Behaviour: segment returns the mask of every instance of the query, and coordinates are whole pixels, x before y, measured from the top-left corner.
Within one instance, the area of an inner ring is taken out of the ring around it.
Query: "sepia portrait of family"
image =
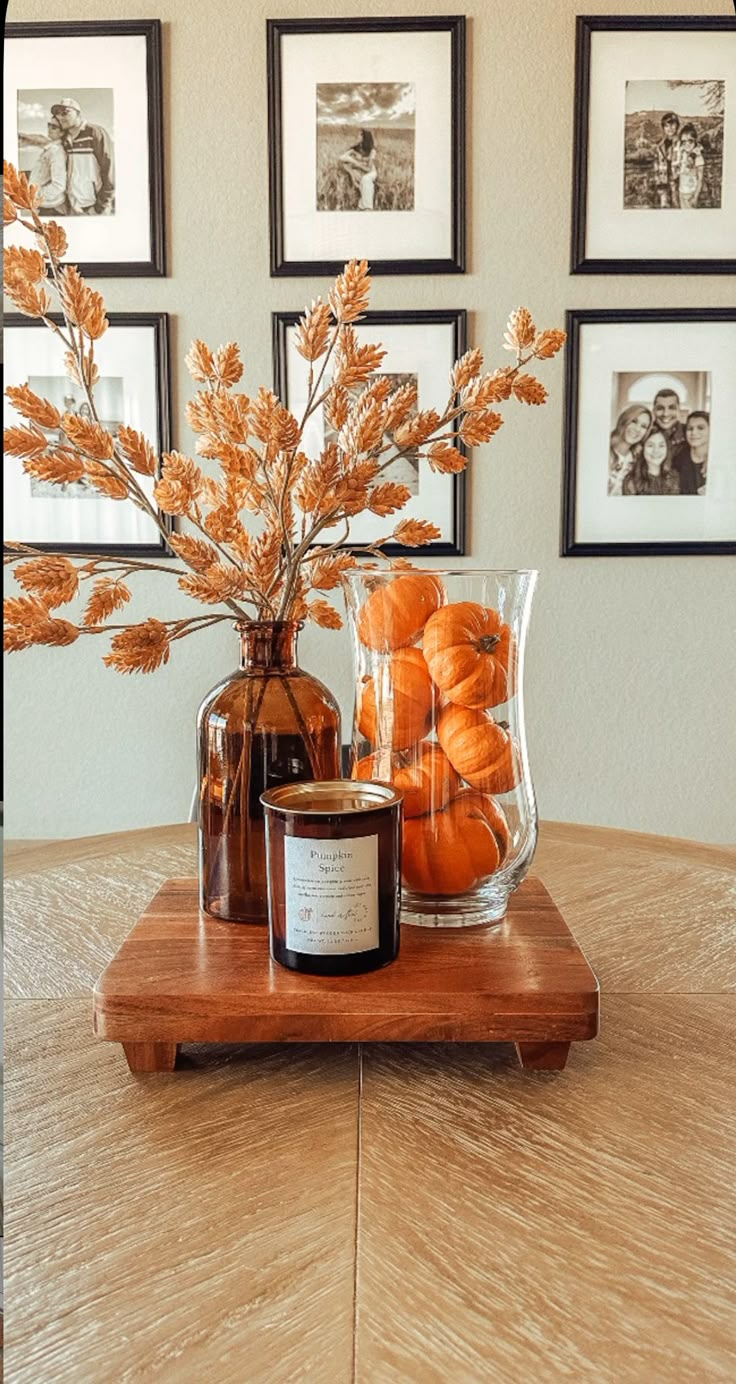
[[[626,82],[624,209],[712,209],[721,207],[725,104],[725,83],[721,81],[637,81]]]
[[[613,375],[612,408],[613,427],[610,438],[607,492],[609,496],[703,496],[706,492],[710,426],[710,372],[685,371],[675,377],[652,373],[648,374],[618,372]]]
[[[319,83],[316,89],[317,140],[316,207],[318,211],[410,211],[414,209],[415,91],[413,83]]]
[[[112,215],[115,210],[114,150],[113,141],[113,94],[111,89],[91,89],[61,96],[58,91],[18,91],[18,153],[19,167],[41,191],[42,201],[38,209],[40,215],[50,217]]]

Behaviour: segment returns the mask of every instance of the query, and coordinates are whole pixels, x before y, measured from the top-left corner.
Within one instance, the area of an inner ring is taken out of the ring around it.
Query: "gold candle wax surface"
[[[385,966],[398,956],[399,944],[402,816],[402,795],[387,784],[340,780],[285,784],[264,793],[261,798],[265,810],[270,944],[272,958],[290,970],[327,975],[355,974]]]

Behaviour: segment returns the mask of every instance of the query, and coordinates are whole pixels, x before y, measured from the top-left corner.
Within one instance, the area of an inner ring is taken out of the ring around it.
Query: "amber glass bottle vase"
[[[265,924],[268,918],[264,818],[260,795],[269,788],[295,781],[339,778],[341,745],[340,714],[336,700],[319,680],[299,668],[295,657],[299,622],[249,622],[236,625],[241,641],[240,669],[218,684],[204,699],[198,714],[199,780],[199,859],[200,907],[209,914],[224,921]]]

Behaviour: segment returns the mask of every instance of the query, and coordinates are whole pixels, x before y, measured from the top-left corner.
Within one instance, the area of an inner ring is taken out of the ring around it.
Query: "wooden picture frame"
[[[43,176],[48,195],[44,212],[64,227],[69,245],[68,257],[85,277],[165,276],[166,264],[164,204],[161,23],[160,19],[8,23],[5,28],[7,69],[4,99],[4,156],[39,185]],[[51,125],[58,126],[62,116],[62,135],[52,137]],[[5,243],[13,243],[14,227],[7,227]],[[66,167],[59,172],[61,153],[66,152]]]
[[[736,272],[736,18],[728,16],[577,16],[576,40],[571,268],[572,274],[724,274]],[[669,137],[689,127],[687,157],[682,140]]]
[[[368,258],[373,275],[465,273],[465,20],[462,15],[403,18],[267,20],[271,276],[337,275],[350,258]],[[406,253],[397,255],[396,245],[406,246]]]
[[[441,414],[447,402],[449,374],[453,364],[467,350],[467,313],[462,309],[367,312],[355,326],[357,333],[368,341],[379,342],[388,350],[382,373],[396,376],[397,383],[412,373],[416,377],[420,408],[435,407]],[[388,543],[383,550],[391,556],[449,557],[466,553],[466,472],[439,475],[432,472],[426,462],[420,461],[416,467],[415,493],[397,518],[429,519],[440,527],[443,537],[419,549]],[[293,334],[302,314],[293,310],[272,313],[274,390],[283,403],[300,415],[308,365],[293,347]],[[350,547],[371,541],[386,531],[386,519],[360,515],[352,521]],[[321,412],[311,419],[304,437],[304,449],[308,455],[318,455],[324,443],[325,431]],[[410,475],[392,476],[387,471],[385,479],[399,479],[413,488]],[[466,452],[463,442],[456,440],[459,450]]]
[[[736,308],[568,310],[562,492],[561,557],[657,556],[736,553],[736,390]],[[650,468],[650,446],[655,454]]]
[[[4,472],[5,538],[44,550],[156,558],[172,556],[162,534],[150,519],[129,501],[117,501],[93,494],[62,494],[64,488],[42,481],[39,486],[24,471],[20,459],[6,457]],[[168,313],[107,313],[109,328],[95,344],[95,357],[101,377],[95,387],[95,399],[103,424],[113,431],[119,421],[137,428],[150,440],[159,457],[171,448],[171,399]],[[5,320],[5,384],[29,383],[32,389],[64,411],[77,411],[82,392],[65,370],[63,342],[42,323],[21,314],[7,314]],[[6,426],[22,422],[6,398]],[[160,522],[169,534],[173,531],[173,519],[159,511]],[[156,477],[138,477],[152,495]],[[51,319],[63,327],[63,317],[51,313]],[[101,412],[107,405],[112,417]],[[57,506],[74,506],[67,512]]]

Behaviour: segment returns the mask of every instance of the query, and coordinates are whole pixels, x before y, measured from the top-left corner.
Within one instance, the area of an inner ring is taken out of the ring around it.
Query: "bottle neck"
[[[237,629],[241,641],[240,670],[247,672],[277,671],[282,672],[294,670],[298,667],[296,659],[298,633],[302,626],[298,621],[255,621],[238,624]]]

